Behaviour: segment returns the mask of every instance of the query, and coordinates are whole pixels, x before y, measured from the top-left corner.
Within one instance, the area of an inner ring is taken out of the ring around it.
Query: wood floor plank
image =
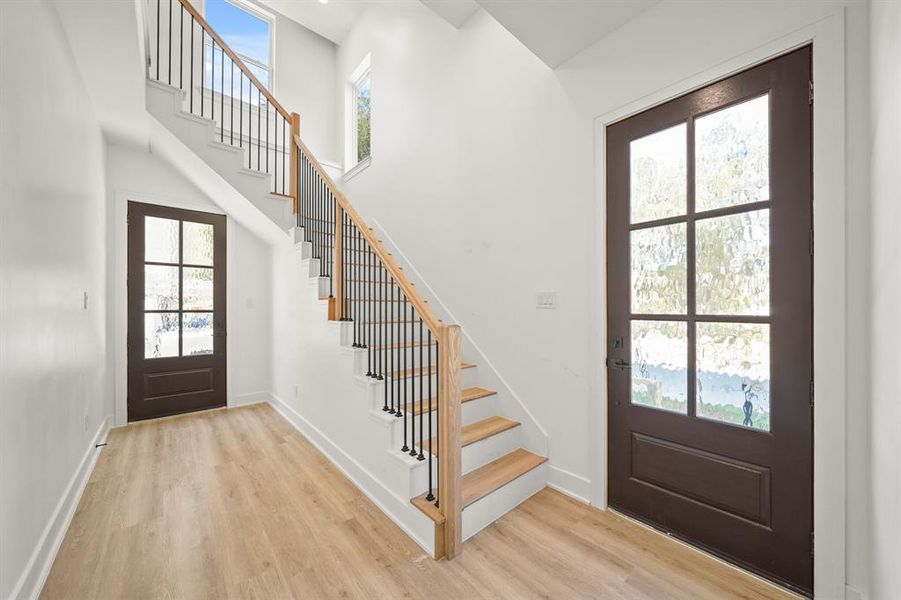
[[[41,594],[42,599],[117,600],[169,599],[320,598],[453,600],[475,598],[746,599],[791,598],[788,594],[613,513],[595,510],[546,488],[466,542],[463,553],[453,561],[433,561],[322,455],[267,404],[145,422],[113,430],[82,497]]]

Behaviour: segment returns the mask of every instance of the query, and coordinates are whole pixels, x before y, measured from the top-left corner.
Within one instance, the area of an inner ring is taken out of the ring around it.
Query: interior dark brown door
[[[812,592],[812,241],[810,48],[803,48],[607,127],[609,505],[806,594]]]
[[[132,421],[224,406],[226,402],[226,309],[225,216],[215,214],[130,202],[128,214],[128,419]]]

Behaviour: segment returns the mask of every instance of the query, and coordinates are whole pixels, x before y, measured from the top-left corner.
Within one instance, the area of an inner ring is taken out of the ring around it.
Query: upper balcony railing
[[[213,120],[219,142],[243,148],[246,152],[246,168],[272,175],[271,193],[293,197],[291,173],[293,138],[299,131],[293,126],[297,117],[288,112],[259,80],[251,66],[229,47],[188,0],[147,0],[147,30],[148,78],[179,88],[185,93],[184,107],[189,113]]]
[[[287,111],[253,73],[250,67],[226,44],[188,0],[147,0],[148,78],[183,89],[187,111],[215,122],[220,142],[245,148],[247,168],[272,174],[272,192],[291,197],[297,220],[319,266],[321,298],[328,297],[329,319],[351,323],[352,346],[367,354],[367,376],[382,383],[383,412],[402,421],[402,439],[397,450],[428,465],[428,492],[413,502],[435,522],[435,558],[456,556],[462,543],[461,455],[461,405],[460,390],[462,342],[459,326],[442,323],[302,140],[298,115]]]

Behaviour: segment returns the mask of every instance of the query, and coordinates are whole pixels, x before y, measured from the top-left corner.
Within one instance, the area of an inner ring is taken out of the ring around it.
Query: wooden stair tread
[[[428,492],[426,492],[412,499],[411,503],[434,522],[439,525],[445,522],[445,517],[441,513],[438,507],[433,502],[426,499]]]
[[[482,398],[492,396],[497,392],[479,387],[472,387],[461,390],[461,404]],[[437,405],[433,397],[422,403],[423,412],[430,412],[436,409]],[[416,415],[420,413],[420,403],[409,403],[403,408],[407,412]]]
[[[512,420],[502,416],[493,416],[477,422],[461,427],[461,446],[465,447],[521,425],[520,422]],[[432,445],[438,439],[434,437],[423,443],[424,450],[431,451]]]
[[[520,448],[464,476],[461,481],[462,491],[462,503],[464,508],[511,482],[547,461],[546,457],[542,457]],[[444,524],[445,518],[433,502],[426,499],[428,491],[412,499],[411,503],[437,524]]]
[[[546,462],[547,458],[537,455],[522,448],[518,449],[467,474],[462,479],[462,501],[463,507],[469,506],[475,502]]]
[[[430,373],[434,374],[437,373],[437,365],[433,365],[427,370],[418,367],[409,369],[402,371],[394,371],[388,376],[392,379],[405,379],[411,377],[415,377]],[[473,368],[477,365],[463,362],[461,366],[462,369],[468,369]]]

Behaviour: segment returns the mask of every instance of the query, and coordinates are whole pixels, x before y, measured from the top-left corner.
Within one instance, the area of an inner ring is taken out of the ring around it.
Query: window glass
[[[355,97],[356,147],[356,159],[358,163],[370,156],[370,134],[371,112],[371,81],[368,75],[355,88],[354,93]]]

